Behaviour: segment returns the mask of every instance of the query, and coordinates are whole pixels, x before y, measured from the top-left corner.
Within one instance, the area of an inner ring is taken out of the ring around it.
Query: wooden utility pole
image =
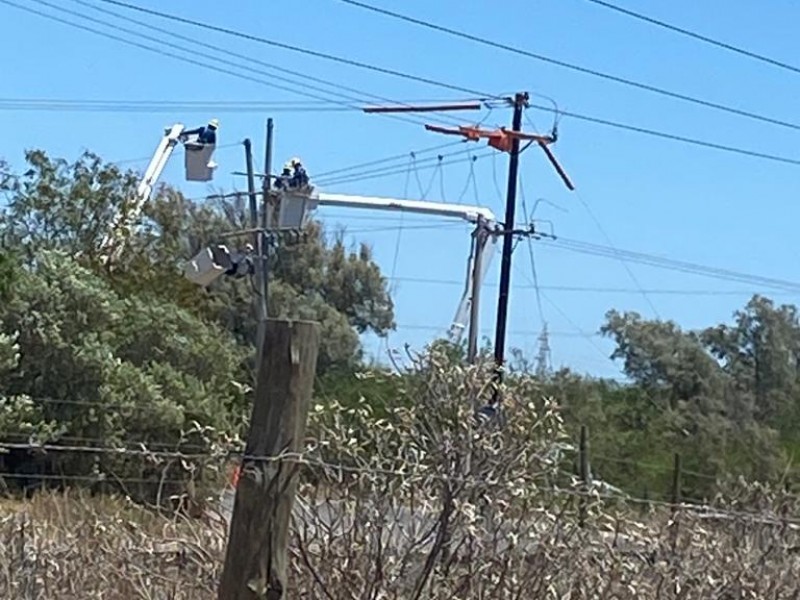
[[[289,526],[299,475],[299,463],[274,459],[283,453],[302,453],[307,417],[315,378],[319,341],[318,324],[306,321],[268,320],[266,327],[245,454],[237,488],[223,572],[218,595],[219,600],[279,600],[287,597],[287,563]]]
[[[495,364],[495,380],[497,384],[502,383],[511,278],[512,255],[513,249],[513,236],[507,232],[503,237],[499,291],[496,324],[494,352]],[[518,175],[520,138],[513,135],[511,142],[507,190],[505,218],[503,228],[509,232],[514,229]],[[529,97],[527,93],[516,93],[514,100],[514,111],[512,121],[512,132],[520,132],[521,128],[523,112]],[[499,387],[495,387],[493,398],[495,404],[499,399]]]
[[[272,118],[268,118],[266,128],[264,167],[264,172],[262,180],[262,219],[261,226],[264,230],[266,237],[266,229],[272,224],[269,222],[270,216],[270,202],[269,193],[272,187],[273,140],[274,136],[274,124]],[[267,274],[264,272],[265,279]]]
[[[514,110],[511,129],[486,130],[478,126],[445,127],[426,123],[425,128],[429,131],[449,135],[459,135],[470,141],[487,140],[489,146],[510,155],[503,240],[501,271],[494,352],[495,358],[495,383],[502,383],[511,278],[511,262],[515,235],[533,235],[535,231],[515,231],[515,215],[520,146],[522,139],[537,144],[544,152],[568,189],[575,190],[574,186],[548,146],[556,142],[556,130],[549,136],[521,132],[523,111],[527,105],[529,97],[528,92],[520,92],[508,102],[513,104]],[[495,386],[492,403],[496,404],[500,399],[499,386]]]
[[[250,224],[253,229],[253,248],[255,256],[255,270],[256,288],[258,296],[255,300],[255,315],[258,324],[256,338],[256,348],[260,351],[263,345],[265,322],[267,318],[267,274],[266,247],[264,243],[265,235],[260,229],[263,221],[259,219],[258,200],[255,182],[252,147],[250,139],[244,139],[248,191]]]

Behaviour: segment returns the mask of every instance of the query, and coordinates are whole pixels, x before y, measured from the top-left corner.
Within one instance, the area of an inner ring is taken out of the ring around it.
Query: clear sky
[[[0,155],[19,169],[25,149],[38,148],[72,160],[85,148],[143,169],[166,125],[178,121],[197,126],[213,115],[221,118],[221,145],[252,137],[258,157],[262,156],[265,118],[273,115],[276,123],[276,165],[292,155],[302,156],[311,175],[451,141],[407,122],[355,112],[188,111],[185,107],[157,112],[35,111],[1,105],[7,99],[68,99],[72,100],[308,102],[309,98],[272,87],[287,84],[269,76],[266,67],[204,49],[225,60],[241,62],[250,81],[109,39],[2,4],[0,10],[4,31],[0,44],[4,59],[0,88]],[[564,209],[540,203],[536,217],[552,220],[559,236],[654,254],[783,279],[800,280],[794,234],[799,218],[797,167],[661,140],[563,117],[555,151],[581,192],[579,198],[565,189],[541,153],[533,149],[522,156],[523,191],[529,206],[542,197]],[[665,98],[382,17],[334,0],[309,0],[292,4],[245,0],[237,2],[132,0],[135,4],[492,94],[523,90],[553,98],[562,109],[759,151],[797,158],[798,132]],[[583,0],[435,2],[373,0],[376,4],[562,60],[788,121],[795,119],[800,76],[630,19]],[[544,314],[552,334],[553,363],[601,375],[618,376],[606,341],[581,335],[596,332],[610,307],[656,316],[637,286],[660,291],[649,296],[659,315],[693,329],[725,320],[748,299],[749,286],[630,264],[638,285],[618,260],[572,253],[539,244],[535,248]],[[469,244],[468,226],[444,224],[441,229],[422,228],[420,218],[322,208],[318,216],[332,227],[346,226],[352,240],[369,242],[386,276],[393,274],[398,328],[388,341],[391,348],[421,345],[448,326],[460,295]],[[791,63],[797,51],[796,27],[800,6],[787,0],[765,3],[726,1],[650,3],[619,0],[620,5]],[[463,98],[468,95],[363,70],[161,20],[92,1],[52,0],[52,4],[190,48],[190,42],[114,19],[85,6],[91,3],[259,60],[395,100]],[[428,200],[460,201],[482,203],[503,214],[493,170],[504,193],[508,157],[500,154],[475,162],[476,198],[465,163],[417,172]],[[509,343],[533,355],[541,320],[532,286],[527,245],[515,253]],[[404,158],[394,176],[325,185],[327,191],[400,197],[421,195],[413,172],[408,185]],[[215,186],[230,190],[245,183],[230,172],[244,168],[241,147],[220,148]],[[181,182],[182,160],[176,157],[163,178],[194,198],[208,193],[208,186]],[[491,335],[499,259],[484,291],[483,324]],[[508,125],[511,111],[497,108],[488,114],[457,113],[466,123],[485,118],[484,126]],[[35,10],[109,31],[34,0],[12,0]],[[553,115],[531,109],[527,115],[540,131],[549,129]],[[205,65],[232,68],[199,55],[168,49]],[[717,295],[662,293],[676,290],[725,292]],[[381,349],[374,339],[367,339],[368,353]],[[605,235],[580,201],[590,205]],[[774,298],[795,303],[794,297],[783,292]],[[306,91],[327,98],[335,92]]]

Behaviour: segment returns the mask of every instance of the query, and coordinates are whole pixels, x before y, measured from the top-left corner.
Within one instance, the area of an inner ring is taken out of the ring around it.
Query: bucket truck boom
[[[465,287],[449,331],[450,340],[455,343],[460,342],[464,331],[470,324],[470,318],[473,290],[481,287],[489,268],[492,256],[496,247],[497,237],[492,234],[496,225],[496,217],[490,209],[478,206],[400,199],[339,194],[319,193],[314,200],[315,204],[322,205],[413,213],[433,216],[457,218],[465,220],[476,225],[476,231],[484,228],[490,235],[473,235],[473,250],[470,254]],[[473,269],[473,264],[481,254],[480,267],[476,273]]]
[[[123,248],[131,226],[139,217],[145,204],[149,201],[154,188],[178,144],[189,141],[188,137],[197,138],[196,134],[190,135],[184,132],[186,127],[179,122],[164,130],[164,134],[138,186],[134,196],[115,217],[108,232],[100,243],[100,257],[104,262],[109,263],[118,258]],[[216,144],[201,144],[199,149],[187,150],[185,160],[185,176],[188,181],[209,181],[216,164],[211,160]]]

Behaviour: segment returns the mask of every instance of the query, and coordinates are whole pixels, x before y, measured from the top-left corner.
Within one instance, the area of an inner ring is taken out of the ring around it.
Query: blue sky
[[[564,118],[555,152],[579,188],[580,198],[565,189],[539,151],[522,155],[523,188],[529,205],[543,197],[567,211],[541,203],[536,217],[552,220],[559,236],[608,245],[607,235],[617,247],[790,280],[800,279],[794,233],[799,219],[797,167],[703,149]],[[241,0],[233,10],[211,0],[134,0],[139,5],[493,94],[524,90],[554,98],[561,109],[795,158],[798,132],[683,103],[381,17],[334,0],[309,0],[291,5]],[[800,76],[637,22],[581,0],[516,0],[466,3],[374,0],[376,4],[566,61],[791,122],[800,88]],[[272,88],[269,75],[246,73],[263,83],[241,79],[98,36],[0,3],[0,16],[7,25],[0,43],[5,60],[0,97],[96,100],[305,102],[309,98]],[[420,346],[448,326],[459,298],[469,243],[469,227],[445,224],[440,230],[419,228],[420,218],[322,208],[318,215],[332,227],[346,226],[353,241],[369,242],[386,275],[394,274],[398,329],[390,338],[389,347]],[[252,137],[257,157],[262,156],[265,112],[175,112],[141,113],[27,111],[0,107],[0,156],[19,169],[25,148],[43,148],[55,156],[74,158],[87,148],[110,160],[140,159],[152,154],[163,127],[177,121],[195,125],[212,116],[221,118],[221,145]],[[554,363],[605,376],[618,376],[607,341],[582,336],[596,331],[609,307],[655,316],[621,262],[536,245],[537,269],[546,296],[543,317],[549,324]],[[417,125],[355,112],[276,113],[276,161],[300,155],[312,174],[447,142]],[[776,58],[792,61],[798,50],[794,25],[800,17],[800,6],[785,0],[765,5],[736,0],[708,2],[637,3],[619,0],[624,6]],[[265,61],[396,100],[462,98],[463,94],[329,62],[104,6],[108,9]],[[691,329],[725,320],[748,299],[748,294],[694,295],[651,293],[658,314]],[[533,355],[540,322],[526,246],[520,245],[515,257],[509,343]],[[630,264],[640,285],[647,289],[731,292],[751,287]],[[430,200],[457,201],[468,180],[469,166],[458,164],[418,173]],[[344,193],[420,197],[414,176],[406,189],[406,171],[394,176],[333,185],[324,189]],[[479,202],[503,214],[492,171],[504,192],[507,157],[500,154],[474,163]],[[231,189],[244,183],[229,173],[243,168],[242,150],[237,146],[219,149],[216,186]],[[58,5],[189,47],[187,42],[118,21],[70,0],[58,0]],[[191,197],[206,195],[208,186],[181,182],[181,159],[175,159],[164,176]],[[483,323],[489,336],[494,314],[498,260],[484,292]],[[466,123],[486,117],[485,126],[507,125],[511,111],[496,109],[489,114],[460,114]],[[101,28],[31,0],[13,0],[46,13]],[[538,129],[548,130],[553,116],[531,109],[527,114]],[[565,291],[564,287],[623,288],[625,292]],[[365,340],[369,353],[381,349],[374,339]],[[470,185],[461,201],[476,202]],[[581,198],[599,219],[603,232],[584,207]],[[784,292],[773,296],[789,303],[797,300]],[[213,60],[194,55],[193,60],[213,66]],[[125,166],[144,168],[146,158]]]

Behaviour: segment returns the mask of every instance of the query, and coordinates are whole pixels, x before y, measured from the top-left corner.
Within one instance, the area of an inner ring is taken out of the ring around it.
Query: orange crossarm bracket
[[[575,188],[569,177],[548,146],[556,141],[555,136],[547,136],[510,131],[505,128],[501,128],[493,130],[487,130],[474,126],[460,126],[453,128],[425,124],[426,130],[449,135],[461,135],[468,141],[478,141],[482,138],[486,138],[489,146],[503,152],[511,152],[513,138],[535,142],[540,146],[564,183],[569,190],[574,192]]]

